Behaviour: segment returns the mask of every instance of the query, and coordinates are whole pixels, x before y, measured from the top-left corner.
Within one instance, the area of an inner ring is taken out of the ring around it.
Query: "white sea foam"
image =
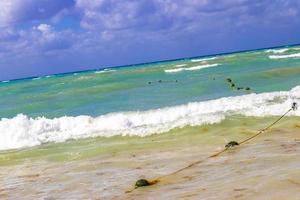
[[[182,67],[188,65],[186,64],[179,64],[174,66],[178,67]]]
[[[179,68],[169,69],[163,70],[167,73],[173,73],[183,71],[190,71],[202,69],[206,68],[213,67],[220,65],[221,64],[216,63],[214,64],[207,64],[195,66],[187,68]]]
[[[275,116],[283,114],[291,105],[293,101],[300,102],[300,85],[289,91],[276,92],[256,94],[255,93],[236,97],[226,97],[214,100],[199,102],[195,102],[177,106],[145,111],[127,112],[114,113],[103,115],[98,117],[84,116],[71,117],[67,116],[58,118],[50,119],[44,117],[30,118],[22,114],[10,119],[4,117],[0,121],[0,150],[34,146],[50,142],[62,142],[71,139],[75,139],[100,136],[105,137],[109,137],[118,135],[127,136],[145,136],[162,133],[178,127],[191,126],[216,123],[220,122],[228,116],[233,115],[256,116]],[[290,115],[300,116],[300,110],[290,112]]]
[[[3,83],[7,83],[11,81],[9,80],[5,80],[0,82],[2,82]]]
[[[105,69],[103,70],[94,72],[97,74],[105,73],[117,71],[115,70],[109,69]]]
[[[196,59],[192,59],[191,62],[199,62],[213,60],[217,58],[215,57],[210,57],[212,58],[208,58]]]
[[[167,73],[173,73],[182,71],[186,68],[176,68],[175,69],[171,69],[163,70]]]
[[[31,79],[33,80],[40,80],[42,78],[40,77],[36,77],[36,78]]]
[[[270,53],[280,54],[285,52],[289,50],[288,48],[283,48],[285,49],[270,49],[265,51],[265,52]]]
[[[190,71],[202,69],[206,68],[213,67],[220,65],[221,64],[216,63],[214,64],[201,65],[188,68],[186,68],[184,69]]]
[[[296,54],[281,55],[270,55],[269,58],[272,59],[279,59],[294,58],[300,58],[300,53],[294,53]]]

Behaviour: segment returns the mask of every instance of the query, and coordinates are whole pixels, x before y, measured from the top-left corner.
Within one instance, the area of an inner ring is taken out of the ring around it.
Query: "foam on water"
[[[105,69],[103,70],[94,72],[97,74],[105,73],[117,71],[115,70],[109,69]]]
[[[300,53],[294,53],[296,54],[281,55],[270,55],[269,58],[272,59],[279,59],[294,58],[300,58]]]
[[[216,63],[214,64],[208,64],[196,66],[191,67],[187,68],[178,68],[163,70],[167,73],[173,73],[183,71],[190,71],[202,69],[206,68],[213,67],[220,65],[221,64]]]
[[[210,57],[212,58],[208,58],[196,59],[192,59],[191,62],[199,62],[213,60],[217,58],[215,57]]]
[[[166,132],[172,129],[182,127],[217,123],[229,116],[235,115],[254,116],[260,117],[267,116],[278,116],[282,114],[291,107],[292,101],[300,102],[300,85],[289,91],[276,92],[256,94],[254,93],[246,95],[234,97],[226,97],[214,100],[199,102],[195,102],[177,106],[145,111],[125,112],[114,113],[103,115],[97,117],[85,116],[80,116],[72,117],[68,116],[50,119],[44,117],[30,118],[26,115],[20,114],[13,118],[2,118],[0,121],[0,150],[34,146],[50,142],[62,142],[71,139],[75,139],[100,136],[105,137],[109,137],[118,135],[125,136],[147,136]],[[291,115],[300,116],[300,110],[289,113]]]
[[[171,69],[163,70],[167,73],[172,73],[179,72],[184,70],[184,68],[177,68],[173,69]]]
[[[270,53],[280,54],[285,52],[289,50],[288,48],[283,48],[285,49],[270,49],[265,51],[265,52]]]
[[[5,83],[11,82],[9,80],[5,80],[0,82]]]
[[[186,64],[179,64],[174,66],[178,67],[182,67],[188,65]]]

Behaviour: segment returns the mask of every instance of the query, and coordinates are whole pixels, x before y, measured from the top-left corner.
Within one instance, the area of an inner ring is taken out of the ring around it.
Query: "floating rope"
[[[289,112],[294,111],[296,111],[298,107],[297,104],[298,103],[293,102],[291,108],[288,110],[281,116],[275,121],[265,128],[260,130],[254,135],[247,138],[239,143],[235,141],[232,141],[226,144],[224,149],[205,158],[201,160],[196,161],[192,163],[187,166],[177,170],[173,172],[159,177],[151,181],[149,181],[145,179],[139,179],[136,183],[134,188],[128,191],[125,192],[128,193],[129,193],[140,187],[143,187],[153,185],[159,182],[162,178],[176,174],[182,171],[192,167],[205,161],[208,159],[219,156],[220,155],[225,152],[229,149],[234,147],[245,143],[249,141],[263,133],[269,129],[277,123],[286,116]]]

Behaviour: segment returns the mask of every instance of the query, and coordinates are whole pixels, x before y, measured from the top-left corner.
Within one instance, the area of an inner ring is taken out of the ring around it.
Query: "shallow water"
[[[265,127],[277,118],[255,118],[233,117],[217,125],[210,125],[177,129],[165,134],[155,135],[143,138],[137,137],[126,138],[118,137],[105,139],[101,138],[73,141],[66,143],[45,145],[31,149],[2,153],[1,158],[0,177],[0,196],[9,199],[52,198],[97,199],[140,199],[144,198],[159,199],[172,199],[176,198],[191,199],[277,199],[287,197],[291,199],[297,199],[300,193],[299,187],[300,173],[296,170],[300,167],[299,163],[300,143],[300,125],[298,117],[288,117],[277,124],[269,131],[247,143],[226,152],[218,157],[210,159],[175,175],[167,176],[161,179],[159,183],[150,187],[137,189],[130,193],[124,193],[132,188],[135,181],[140,178],[154,179],[160,176],[168,174],[221,150],[227,142],[233,140],[240,141],[256,133],[256,131]]]
[[[130,193],[124,193],[133,187],[134,182],[140,178],[153,179],[173,172],[223,149],[225,144],[232,140],[241,141],[267,126],[290,108],[293,102],[300,103],[300,66],[299,47],[295,46],[282,49],[260,50],[208,57],[186,59],[110,69],[56,75],[19,80],[0,82],[0,199],[152,199],[297,199],[300,195],[299,186],[300,182],[299,165],[299,124],[300,110],[290,112],[288,116],[266,133],[245,144],[174,175],[162,178],[159,183],[148,188],[141,188]],[[229,77],[233,82],[228,82]]]
[[[288,99],[284,102],[277,101],[277,106],[285,109],[293,101],[297,101],[300,97],[298,93],[300,82],[299,78],[300,58],[287,56],[296,54],[300,52],[298,45],[279,49],[259,50],[229,54],[153,63],[116,68],[110,68],[99,70],[31,78],[6,82],[0,82],[0,131],[4,134],[0,135],[0,150],[28,147],[54,142],[62,142],[72,139],[87,138],[101,136],[108,137],[118,135],[135,135],[142,136],[170,131],[171,129],[191,125],[198,125],[216,123],[228,116],[239,114],[249,116],[256,116],[279,115],[269,110],[275,110],[268,101],[275,101],[272,99],[273,92],[284,91],[291,91],[290,94],[278,94],[276,99]],[[266,109],[258,113],[254,111],[250,113],[246,109],[259,109],[257,105],[261,99],[260,106],[265,105]],[[214,107],[216,108],[214,113],[210,112],[207,105],[215,99]],[[235,102],[231,104],[233,96],[238,96]],[[226,112],[221,111],[226,103]],[[225,81],[229,77],[233,82]],[[255,94],[259,95],[247,96],[242,95]],[[173,117],[170,113],[174,113]]]

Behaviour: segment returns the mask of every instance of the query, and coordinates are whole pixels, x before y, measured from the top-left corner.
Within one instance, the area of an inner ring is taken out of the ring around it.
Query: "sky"
[[[300,43],[300,0],[0,0],[0,80],[4,80],[66,72],[100,68],[105,67],[197,56],[252,49]]]

